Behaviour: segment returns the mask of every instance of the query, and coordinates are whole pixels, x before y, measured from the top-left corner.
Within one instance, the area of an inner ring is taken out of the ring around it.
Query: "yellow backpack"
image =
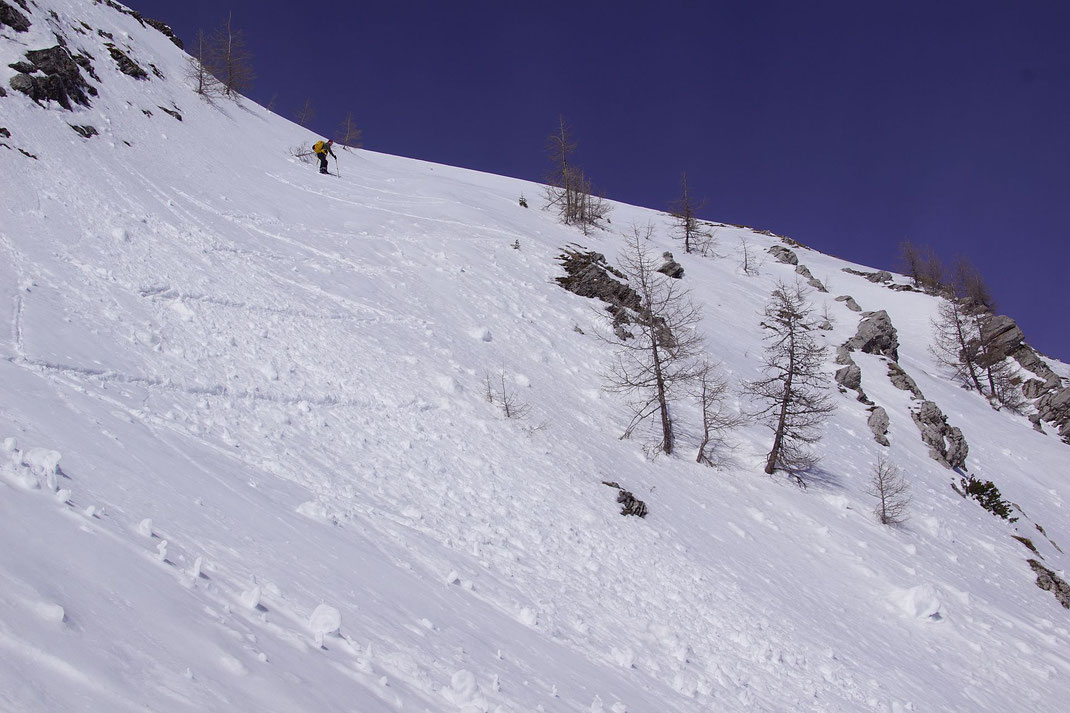
[[[325,142],[321,140],[317,142],[313,145],[313,151],[318,154],[325,153]]]

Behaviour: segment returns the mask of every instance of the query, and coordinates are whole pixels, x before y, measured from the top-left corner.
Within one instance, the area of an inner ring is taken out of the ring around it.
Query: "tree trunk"
[[[777,428],[775,433],[773,445],[768,457],[765,472],[770,475],[774,473],[785,430],[788,407],[790,403],[792,393],[791,389],[794,372],[795,353],[794,334],[789,337],[789,360],[786,379],[780,409]]]

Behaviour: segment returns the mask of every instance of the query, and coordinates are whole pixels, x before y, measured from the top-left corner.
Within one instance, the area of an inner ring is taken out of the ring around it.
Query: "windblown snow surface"
[[[865,310],[887,309],[900,338],[900,363],[967,438],[971,473],[994,483],[1029,516],[1007,524],[951,489],[960,476],[932,461],[909,414],[910,394],[890,386],[883,358],[855,353],[867,394],[890,413],[890,449],[875,443],[855,393],[830,390],[838,407],[817,447],[823,461],[805,489],[761,471],[771,438],[760,424],[741,427],[715,470],[695,464],[697,411],[680,401],[675,420],[685,428],[676,457],[648,457],[645,435],[618,440],[629,418],[621,397],[601,388],[613,348],[593,337],[607,322],[597,304],[559,288],[557,254],[572,242],[616,257],[632,224],[656,226],[651,251],[672,250],[684,267],[709,353],[732,383],[757,376],[763,344],[759,313],[778,281],[794,282],[795,271],[764,252],[780,239],[733,227],[718,228],[719,258],[684,255],[664,213],[615,203],[609,228],[587,236],[555,222],[536,184],[366,151],[339,151],[340,177],[321,176],[287,150],[317,137],[250,102],[205,104],[183,84],[185,56],[160,33],[107,5],[67,0],[31,2],[29,32],[0,29],[0,82],[5,88],[25,50],[55,45],[54,31],[93,56],[100,94],[89,108],[44,110],[13,90],[0,103],[6,142],[38,157],[0,148],[0,296],[5,322],[0,349],[0,711],[21,711],[609,711],[1056,711],[1070,699],[1070,613],[1041,588],[1014,533],[1031,540],[1048,568],[1064,572],[1070,447],[958,386],[928,355],[935,298],[885,287],[840,270],[855,265],[802,248],[798,257],[831,291],[811,298],[833,318],[828,363],[861,319],[833,297],[851,294]],[[900,529],[878,525],[865,489],[881,451],[901,467],[913,490],[910,518]],[[524,420],[507,419],[484,396],[484,378],[504,373],[507,387],[531,409]],[[138,81],[118,71],[96,29],[106,30],[132,59],[165,75]],[[648,504],[647,518],[623,517],[605,480],[617,481]],[[765,259],[754,277],[739,270],[741,238]],[[93,125],[101,135],[83,140],[67,124]]]

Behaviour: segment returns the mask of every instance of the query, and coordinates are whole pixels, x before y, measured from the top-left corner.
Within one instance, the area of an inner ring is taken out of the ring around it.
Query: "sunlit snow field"
[[[100,92],[90,109],[44,111],[13,91],[0,101],[0,124],[37,160],[0,148],[0,297],[5,321],[0,350],[0,711],[629,711],[1057,711],[1070,696],[1070,614],[1038,587],[1017,534],[1031,540],[1049,569],[1064,572],[1070,447],[957,386],[928,354],[935,298],[886,288],[840,270],[857,265],[801,248],[797,256],[830,290],[810,297],[835,323],[826,333],[830,390],[835,347],[854,335],[860,316],[833,298],[851,294],[864,310],[887,310],[898,332],[900,364],[967,437],[971,473],[994,483],[1027,515],[1011,526],[954,492],[958,475],[931,460],[908,411],[911,395],[890,385],[882,358],[855,353],[867,395],[890,413],[889,449],[875,443],[854,392],[838,393],[807,489],[761,472],[771,437],[761,424],[739,429],[715,470],[694,463],[699,412],[681,401],[675,419],[685,428],[677,456],[650,458],[646,435],[619,440],[629,418],[621,398],[602,389],[613,348],[594,336],[607,325],[598,304],[562,290],[557,255],[574,242],[615,259],[633,225],[654,225],[653,254],[671,250],[683,267],[710,355],[733,384],[757,376],[762,348],[761,310],[778,281],[795,282],[795,271],[765,252],[780,239],[725,225],[716,229],[719,257],[684,255],[664,213],[616,203],[608,227],[589,236],[556,222],[536,184],[364,151],[338,151],[340,176],[321,176],[288,151],[317,137],[250,102],[205,104],[183,85],[184,55],[158,32],[104,5],[70,0],[40,0],[29,33],[1,32],[0,84],[25,50],[54,45],[53,28],[94,56]],[[912,488],[911,518],[897,530],[877,524],[867,482],[882,451],[901,467]],[[139,82],[118,72],[96,34],[72,31],[80,21],[111,32],[136,61],[153,62],[166,77]],[[530,411],[525,419],[508,419],[484,398],[484,379],[502,375]],[[618,481],[651,508],[646,519],[624,518],[604,480]],[[756,276],[739,269],[741,238],[763,258]],[[93,124],[101,136],[82,140],[67,124]]]

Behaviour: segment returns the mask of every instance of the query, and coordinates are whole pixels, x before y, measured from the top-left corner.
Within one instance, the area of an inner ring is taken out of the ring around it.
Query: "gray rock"
[[[72,110],[72,102],[85,106],[91,105],[87,94],[93,94],[97,91],[86,84],[78,65],[65,47],[58,45],[51,48],[26,52],[26,57],[36,70],[34,74],[22,73],[16,74],[9,82],[11,88],[26,94],[35,101],[54,101],[67,110]]]
[[[848,389],[856,390],[860,388],[862,375],[860,369],[856,364],[843,367],[835,372],[835,381],[841,385]]]
[[[948,425],[946,417],[941,410],[934,402],[924,401],[910,413],[920,432],[922,441],[929,447],[931,457],[946,467],[965,469],[965,463],[968,452],[968,445],[960,429]]]
[[[1012,318],[1002,315],[995,315],[983,320],[981,326],[981,337],[986,346],[984,363],[979,363],[982,368],[1003,360],[1024,342],[1024,334]]]
[[[969,448],[964,436],[958,427],[950,426],[945,433],[945,438],[947,442],[947,446],[945,457],[949,465],[953,468],[965,469]]]
[[[888,365],[888,376],[893,386],[901,390],[910,391],[918,400],[924,400],[924,395],[914,380],[896,363],[890,362]]]
[[[69,125],[75,132],[88,139],[94,136],[98,135],[98,131],[92,125]]]
[[[782,246],[774,245],[769,248],[768,252],[773,255],[777,261],[785,264],[798,265],[798,259],[795,253],[791,250]]]
[[[1045,567],[1033,558],[1026,561],[1037,575],[1036,585],[1041,589],[1047,591],[1051,591],[1061,605],[1066,609],[1070,609],[1070,586],[1053,571]]]
[[[850,296],[840,296],[835,298],[836,301],[844,302],[846,307],[851,310],[857,312],[861,312],[861,308],[854,299]]]
[[[144,18],[144,22],[156,29],[163,34],[175,44],[180,49],[184,49],[183,42],[174,33],[171,27],[160,21],[149,18]]]
[[[898,362],[898,345],[897,334],[886,311],[870,312],[859,325],[856,335],[846,343],[849,349],[885,356]]]
[[[841,271],[854,275],[863,277],[871,282],[878,283],[890,283],[893,278],[892,274],[886,271],[868,272],[862,271],[846,267]]]
[[[671,278],[678,279],[682,278],[684,274],[684,268],[679,263],[675,261],[672,252],[664,252],[663,256],[665,263],[657,269],[657,272],[667,275]]]
[[[1045,382],[1037,379],[1031,379],[1026,381],[1022,385],[1022,393],[1025,398],[1031,400],[1039,398],[1045,392]]]
[[[106,46],[120,71],[127,75],[139,80],[145,80],[149,79],[149,74],[121,50],[108,42]]]
[[[1070,387],[1065,387],[1060,389],[1047,391],[1035,402],[1040,418],[1055,427],[1063,440],[1070,444]]]
[[[891,282],[893,278],[890,272],[882,271],[884,270],[873,273],[867,274],[866,279],[874,283],[887,283]]]
[[[818,292],[827,293],[828,291],[824,284],[816,278],[812,278],[806,282],[808,285],[818,291]]]
[[[0,26],[9,26],[16,32],[27,32],[31,24],[29,19],[21,12],[3,0],[0,0]]]
[[[876,441],[881,445],[886,446],[890,445],[889,441],[886,436],[890,422],[889,416],[883,407],[878,406],[873,408],[867,420],[867,424],[873,434]]]
[[[837,349],[837,355],[834,363],[841,365],[851,365],[856,364],[850,354],[850,350],[844,345],[840,345]]]

